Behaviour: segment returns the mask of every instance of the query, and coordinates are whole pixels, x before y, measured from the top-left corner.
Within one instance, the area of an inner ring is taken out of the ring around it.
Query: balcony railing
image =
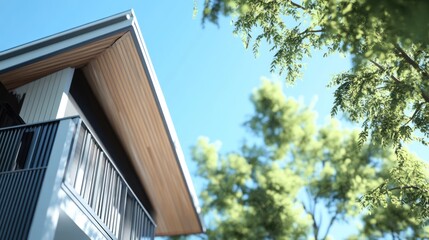
[[[48,163],[48,160],[52,150],[53,142],[57,132],[58,121],[48,123],[14,127],[0,129],[0,239],[25,239],[28,235],[30,228],[37,201]]]
[[[76,143],[75,148],[69,160],[64,180],[65,184],[71,188],[74,193],[80,196],[84,203],[91,208],[96,215],[118,239],[153,239],[155,228],[154,222],[134,194],[118,170],[109,156],[83,122],[80,122],[79,130],[75,137]]]
[[[33,216],[43,183],[46,170],[50,165],[49,161],[56,161],[52,157],[55,150],[54,143],[61,134],[73,134],[72,145],[68,146],[69,150],[66,170],[63,179],[63,187],[72,198],[77,200],[74,202],[84,208],[105,232],[114,239],[153,239],[155,230],[155,223],[128,185],[110,157],[96,138],[78,117],[72,120],[77,124],[77,131],[70,129],[69,133],[60,131],[58,126],[61,121],[69,121],[70,119],[60,120],[38,124],[17,126],[0,129],[0,239],[22,239],[27,237],[31,226]]]

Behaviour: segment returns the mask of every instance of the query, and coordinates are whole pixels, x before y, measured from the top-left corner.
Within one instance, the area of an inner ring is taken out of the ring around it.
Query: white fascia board
[[[0,52],[0,72],[7,69],[23,64],[54,53],[60,52],[69,48],[80,45],[103,36],[107,35],[132,27],[132,25],[134,14],[132,10],[131,10],[107,18],[66,31],[38,40],[7,50]]]
[[[177,159],[183,175],[196,212],[199,215],[201,211],[198,198],[188,169],[182,149],[169,111],[161,88],[158,80],[143,38],[136,18],[133,18],[133,34],[137,41],[136,42],[139,46],[140,50],[142,54],[143,60],[149,74],[148,79],[151,83],[155,92],[155,96],[158,102],[162,117],[163,117],[167,128],[167,131],[170,136]],[[201,226],[204,228],[201,221],[200,219]]]

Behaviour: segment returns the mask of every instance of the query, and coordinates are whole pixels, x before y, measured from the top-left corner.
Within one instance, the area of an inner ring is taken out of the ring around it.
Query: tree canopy
[[[363,199],[363,204],[369,208],[395,196],[398,189],[401,194],[408,195],[401,199],[419,210],[422,218],[428,219],[429,200],[429,190],[427,185],[413,186],[410,182],[427,183],[427,179],[418,173],[415,178],[409,177],[422,166],[415,162],[402,149],[405,143],[416,141],[429,146],[429,23],[427,13],[429,1],[421,0],[293,0],[282,1],[276,0],[204,0],[203,23],[209,21],[217,24],[221,15],[231,16],[234,27],[234,33],[240,36],[246,48],[250,48],[257,54],[263,42],[267,42],[274,54],[270,70],[285,76],[287,82],[292,83],[301,76],[304,57],[310,57],[313,50],[324,51],[326,56],[335,53],[351,55],[354,63],[352,69],[337,74],[328,85],[335,88],[332,116],[342,112],[352,121],[362,124],[358,143],[363,144],[368,140],[384,147],[394,147],[398,160],[398,165],[387,180]]]
[[[335,101],[332,110],[333,116],[339,111],[345,112],[352,121],[361,123],[363,128],[360,137],[362,143],[369,136],[378,143],[385,145],[393,144],[399,149],[404,142],[416,140],[428,146],[429,130],[429,47],[429,24],[427,13],[429,2],[424,0],[303,0],[299,1],[257,0],[204,0],[203,20],[217,23],[221,14],[232,16],[235,28],[234,32],[241,37],[246,47],[251,47],[256,54],[262,41],[268,42],[274,55],[271,65],[271,70],[285,75],[288,82],[293,82],[300,77],[304,58],[311,55],[312,49],[319,49],[329,54],[336,52],[351,54],[354,64],[353,69],[337,75],[329,85],[337,87],[335,93]]]
[[[410,175],[394,174],[395,178],[390,178],[390,172],[406,167],[398,165],[397,156],[393,151],[370,143],[359,143],[358,132],[342,129],[337,121],[333,120],[321,127],[316,124],[315,111],[292,99],[284,96],[279,83],[264,81],[261,87],[254,92],[251,99],[254,107],[254,113],[244,125],[257,139],[245,142],[241,148],[235,152],[221,154],[219,142],[211,142],[206,138],[201,138],[193,149],[193,158],[197,163],[199,176],[206,180],[206,185],[201,195],[203,201],[202,212],[211,220],[207,225],[207,238],[215,239],[329,239],[332,227],[336,224],[358,218],[362,221],[363,227],[357,230],[357,234],[348,237],[350,239],[377,238],[390,236],[394,239],[423,239],[429,237],[429,228],[421,225],[423,215],[428,213],[418,212],[415,207],[403,201],[408,195],[396,190],[402,181],[409,181],[410,187],[423,188],[428,184],[428,165],[410,154],[407,158],[415,162],[411,167],[420,166],[411,174],[419,174],[418,178]],[[390,193],[389,197],[374,198],[383,203],[369,207],[370,215],[362,214],[359,200],[367,202],[365,192],[372,191],[384,196],[383,183]],[[402,154],[409,154],[404,149]]]

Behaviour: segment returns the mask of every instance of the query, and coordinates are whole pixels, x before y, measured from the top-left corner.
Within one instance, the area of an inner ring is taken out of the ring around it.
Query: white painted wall
[[[73,68],[67,68],[17,88],[12,91],[15,93],[21,95],[25,94],[24,101],[20,113],[21,118],[27,123],[33,123],[47,121],[79,114],[74,107],[72,102],[70,102],[68,94],[73,76],[74,70]]]

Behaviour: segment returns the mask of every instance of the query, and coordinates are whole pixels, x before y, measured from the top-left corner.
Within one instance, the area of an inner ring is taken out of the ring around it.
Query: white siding
[[[14,92],[20,95],[26,94],[20,113],[21,118],[27,123],[33,123],[51,120],[59,118],[65,117],[66,109],[69,101],[68,99],[68,95],[74,71],[72,68],[67,68],[27,84],[15,89]],[[67,112],[72,113],[72,110],[68,110]]]

